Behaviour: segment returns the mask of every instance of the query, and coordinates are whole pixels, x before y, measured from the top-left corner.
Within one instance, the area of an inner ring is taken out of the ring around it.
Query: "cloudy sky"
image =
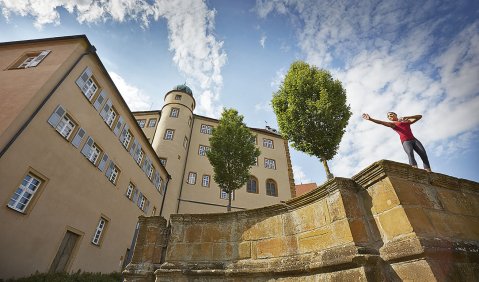
[[[329,164],[335,176],[350,177],[375,161],[385,159],[408,163],[396,132],[390,129],[361,120],[361,113],[366,112],[375,118],[386,119],[386,111],[394,111],[401,115],[423,114],[423,119],[412,126],[415,136],[426,146],[433,171],[479,182],[479,1],[469,0],[447,1],[436,0],[414,1],[349,1],[295,0],[252,1],[150,0],[0,0],[0,41],[9,41],[79,34],[87,35],[132,110],[161,109],[164,94],[177,84],[187,83],[193,90],[198,105],[195,113],[218,118],[222,107],[236,107],[251,127],[276,126],[276,119],[270,105],[272,95],[278,88],[291,63],[298,59],[329,70],[344,84],[353,114],[337,155]],[[322,166],[316,158],[291,150],[296,183],[324,182],[325,176]]]

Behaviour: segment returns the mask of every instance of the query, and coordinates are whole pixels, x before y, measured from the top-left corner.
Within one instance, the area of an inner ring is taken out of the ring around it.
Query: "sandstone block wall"
[[[452,280],[463,281],[479,281],[479,184],[469,181],[415,169],[407,165],[381,160],[362,171],[351,179],[335,178],[307,194],[284,203],[259,209],[219,214],[171,215],[170,222],[169,238],[154,235],[160,230],[167,230],[166,221],[143,219],[139,237],[152,239],[147,243],[139,238],[134,252],[134,258],[125,275],[127,281],[142,279],[149,281],[216,281],[390,281],[413,280],[436,281]],[[155,223],[163,226],[155,229]],[[158,238],[164,241],[154,243]]]

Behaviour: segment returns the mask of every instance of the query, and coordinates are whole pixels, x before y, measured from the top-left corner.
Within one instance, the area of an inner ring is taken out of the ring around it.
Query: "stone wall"
[[[393,281],[408,280],[441,281],[446,280],[479,281],[479,183],[468,181],[425,171],[389,161],[379,161],[350,179],[334,178],[311,192],[281,204],[258,209],[221,214],[171,215],[169,238],[147,234],[166,229],[166,221],[156,221],[163,226],[156,229],[146,223],[149,219],[142,219],[138,241],[134,253],[134,258],[125,275],[127,281],[142,279],[152,282],[155,276],[157,281],[252,281],[319,281]],[[161,243],[148,243],[159,247],[167,244],[166,252],[145,248],[145,241],[141,238],[163,238]]]

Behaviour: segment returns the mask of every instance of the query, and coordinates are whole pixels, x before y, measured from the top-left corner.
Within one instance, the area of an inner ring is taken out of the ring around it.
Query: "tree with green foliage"
[[[302,61],[296,61],[290,67],[278,91],[273,94],[272,105],[277,118],[282,136],[290,141],[293,148],[319,158],[323,164],[328,179],[334,178],[326,162],[335,156],[349,119],[351,115],[350,108],[346,103],[346,92],[339,80],[334,80],[328,71],[308,64]]]
[[[253,134],[243,121],[243,116],[239,115],[236,109],[224,109],[217,128],[213,128],[212,137],[210,137],[210,149],[206,154],[214,170],[214,180],[219,186],[221,190],[228,194],[228,202],[227,211],[231,211],[231,195],[233,191],[243,186],[248,180],[250,176],[249,172],[251,167],[255,164],[257,158],[260,154],[259,150],[252,141],[255,138]]]

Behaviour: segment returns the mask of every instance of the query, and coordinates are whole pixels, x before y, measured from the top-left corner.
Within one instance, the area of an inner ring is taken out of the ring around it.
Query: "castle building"
[[[213,171],[204,153],[208,148],[208,139],[217,120],[193,114],[195,103],[192,91],[186,86],[176,87],[165,95],[165,102],[161,111],[131,112],[86,36],[81,35],[0,43],[0,231],[0,279],[26,276],[36,272],[82,271],[107,273],[121,270],[131,255],[131,248],[139,216],[161,215],[166,218],[175,213],[195,213],[226,212],[226,200],[213,180]],[[251,170],[252,177],[246,186],[234,193],[233,210],[249,209],[276,203],[294,196],[294,187],[287,143],[274,131],[252,128],[262,153],[256,166]]]

